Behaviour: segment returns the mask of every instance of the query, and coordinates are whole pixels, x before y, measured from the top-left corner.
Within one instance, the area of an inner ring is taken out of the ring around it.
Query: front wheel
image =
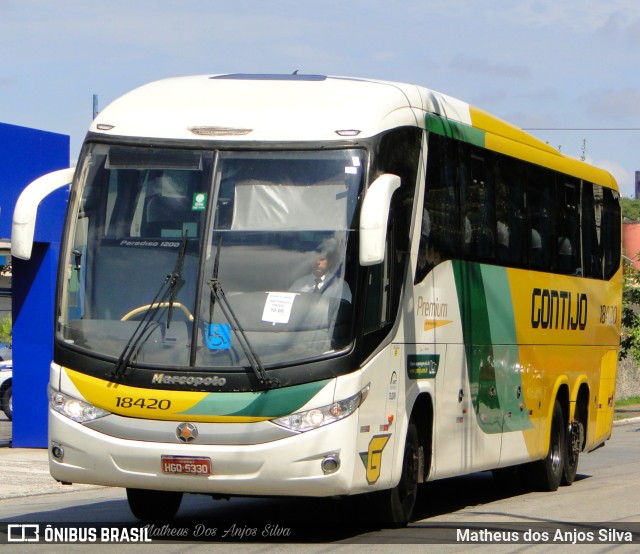
[[[146,522],[166,522],[171,520],[177,512],[181,504],[183,493],[179,492],[150,490],[126,488],[128,503],[131,511],[136,518]]]
[[[406,526],[412,515],[418,492],[419,452],[419,444],[417,428],[412,419],[408,426],[403,459],[402,473],[398,485],[392,489],[378,493],[378,504],[381,524],[396,528]]]

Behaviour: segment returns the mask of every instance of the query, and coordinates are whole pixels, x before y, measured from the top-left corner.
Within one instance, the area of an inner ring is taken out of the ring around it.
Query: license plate
[[[162,472],[169,474],[200,475],[211,475],[211,459],[206,457],[176,456],[168,456],[162,455]]]

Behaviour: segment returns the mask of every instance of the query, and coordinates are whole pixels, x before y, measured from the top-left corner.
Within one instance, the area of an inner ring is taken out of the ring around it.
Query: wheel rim
[[[553,428],[553,442],[550,449],[550,458],[552,473],[557,474],[560,470],[562,461],[561,444],[561,430],[558,422],[554,417]]]
[[[583,438],[583,427],[581,421],[574,424],[577,425],[577,430],[574,429],[572,425],[569,425],[569,435],[570,439],[568,442],[568,461],[571,465],[575,464],[578,460]]]

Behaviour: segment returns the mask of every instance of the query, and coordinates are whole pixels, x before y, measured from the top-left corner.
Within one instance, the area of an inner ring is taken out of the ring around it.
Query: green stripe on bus
[[[331,380],[324,380],[316,382],[258,392],[221,393],[211,393],[191,408],[180,413],[186,415],[203,415],[253,417],[280,417],[297,411],[319,392]]]
[[[427,112],[425,115],[425,125],[427,131],[472,144],[479,147],[485,147],[485,139],[486,135],[485,131],[475,128],[471,126],[438,116]]]
[[[517,344],[514,314],[509,279],[505,268],[496,266],[482,265],[480,268],[482,281],[485,285],[485,298],[488,320],[490,327],[491,344]]]
[[[525,407],[514,315],[507,272],[504,268],[454,260],[452,264],[460,309],[462,330],[473,406],[479,426],[485,433],[496,433],[533,428]]]

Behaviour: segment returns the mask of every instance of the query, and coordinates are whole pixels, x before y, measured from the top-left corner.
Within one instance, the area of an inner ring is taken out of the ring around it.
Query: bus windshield
[[[250,348],[265,366],[281,366],[332,355],[353,343],[352,306],[357,258],[352,224],[365,166],[365,151],[354,149],[287,151],[210,151],[95,144],[88,147],[78,172],[80,176],[72,230],[69,234],[57,337],[74,348],[139,367],[242,369],[254,365],[239,334],[244,334]]]

